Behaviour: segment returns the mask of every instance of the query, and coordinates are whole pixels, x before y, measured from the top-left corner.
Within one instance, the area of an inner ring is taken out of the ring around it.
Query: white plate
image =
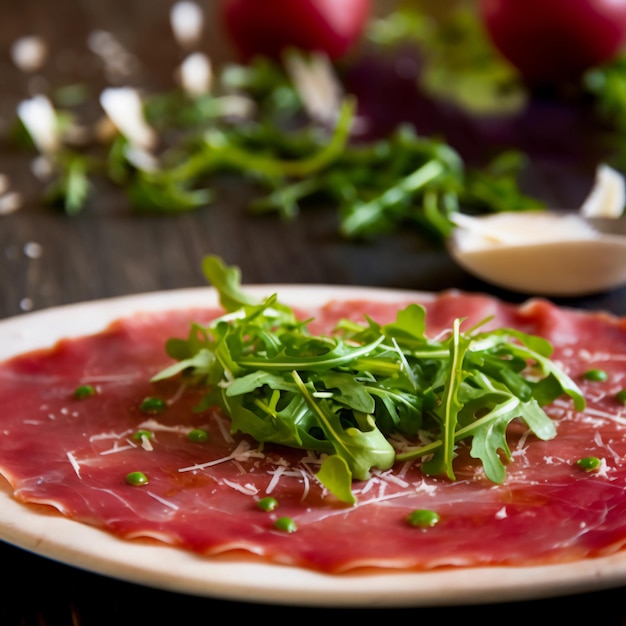
[[[303,569],[273,565],[239,559],[208,558],[164,545],[123,540],[93,527],[73,521],[42,507],[29,507],[14,501],[6,485],[0,492],[0,539],[43,556],[90,571],[127,581],[181,593],[252,602],[327,607],[387,607],[473,604],[535,599],[615,587],[626,583],[626,553],[571,563],[537,567],[496,567],[448,569],[421,573],[397,571],[366,574],[327,575]],[[84,303],[20,315],[0,322],[0,360],[32,349],[46,347],[62,337],[79,336],[98,331],[115,319],[142,311],[164,310],[217,304],[216,293],[211,287],[163,292]],[[261,296],[277,292],[286,303],[315,306],[328,300],[362,298],[397,301],[420,294],[401,291],[347,287],[267,285],[245,288],[248,292]]]

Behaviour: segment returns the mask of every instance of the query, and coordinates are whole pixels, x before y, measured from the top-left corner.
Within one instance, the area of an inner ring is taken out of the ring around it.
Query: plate
[[[537,599],[610,588],[626,584],[626,553],[558,565],[523,567],[456,568],[419,572],[387,570],[336,575],[242,559],[204,557],[165,545],[120,539],[96,528],[68,519],[44,507],[32,507],[21,504],[12,498],[10,489],[6,483],[0,491],[0,539],[37,554],[79,568],[129,582],[181,593],[222,599],[283,605],[303,605],[321,607],[406,607],[475,604]],[[0,360],[35,348],[46,348],[62,337],[75,337],[100,331],[113,320],[144,311],[170,310],[217,305],[217,293],[209,287],[136,295],[71,305],[30,313],[0,321]],[[431,297],[423,293],[385,289],[324,286],[263,285],[245,287],[246,292],[259,297],[276,293],[290,305],[315,306],[332,299],[370,299],[402,302],[412,297]]]

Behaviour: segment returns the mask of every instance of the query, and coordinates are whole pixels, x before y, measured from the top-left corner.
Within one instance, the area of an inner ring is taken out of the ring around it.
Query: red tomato
[[[221,0],[219,8],[225,29],[244,62],[257,55],[262,55],[277,59],[286,48],[297,48],[301,50],[325,52],[332,60],[339,59],[347,53],[361,36],[371,14],[371,0]]]
[[[524,78],[531,82],[545,83],[576,78],[585,70],[611,60],[626,44],[626,0],[480,0],[480,12],[486,29],[494,45],[519,71]]]

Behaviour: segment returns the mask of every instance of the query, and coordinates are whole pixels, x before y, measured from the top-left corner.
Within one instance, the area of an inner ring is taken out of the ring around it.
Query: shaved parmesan
[[[595,183],[590,193],[580,208],[581,215],[588,217],[605,217],[616,218],[622,215],[626,204],[626,183],[623,175],[614,169],[604,164],[602,164],[597,167]]]
[[[161,497],[150,491],[147,491],[148,495],[165,506],[172,509],[173,510],[178,510],[179,508],[177,505]]]
[[[80,478],[80,467],[77,460],[71,452],[67,452],[66,455],[74,471],[79,478]]]
[[[258,489],[253,485],[249,484],[243,485],[224,478],[222,482],[235,490],[240,492],[246,495],[255,495],[258,493]]]
[[[88,46],[103,62],[107,76],[111,82],[118,82],[127,78],[137,71],[139,64],[137,58],[126,49],[122,44],[112,33],[102,30],[97,30],[89,34],[87,42]]]
[[[288,55],[286,59],[286,67],[302,101],[303,105],[311,117],[325,121],[333,121],[338,113],[342,96],[342,89],[336,76],[329,58],[323,54],[319,53],[311,55],[310,62],[297,55]]]
[[[45,154],[56,152],[59,148],[61,143],[61,139],[55,111],[50,100],[45,95],[37,95],[32,98],[20,102],[17,108],[17,112],[19,117],[39,151]]]
[[[194,2],[186,1],[180,1],[173,5],[170,12],[170,21],[173,33],[175,38],[180,45],[186,47],[195,45],[200,40],[204,24],[204,17],[203,12],[199,5]]]
[[[179,69],[179,78],[182,88],[189,94],[193,96],[198,96],[210,91],[212,79],[212,69],[210,59],[204,54],[200,52],[196,52],[186,57]]]
[[[0,196],[0,215],[7,215],[13,213],[21,208],[23,204],[23,199],[22,195],[18,192],[9,192]]]
[[[154,147],[157,141],[157,136],[154,130],[149,126],[144,117],[142,100],[138,91],[130,87],[121,87],[117,88],[107,88],[101,93],[100,102],[106,114],[121,134],[125,136],[131,145],[148,150]]]
[[[44,64],[48,54],[47,46],[43,38],[36,36],[24,36],[16,40],[11,47],[11,57],[14,63],[21,71],[28,72],[34,72],[41,68]]]

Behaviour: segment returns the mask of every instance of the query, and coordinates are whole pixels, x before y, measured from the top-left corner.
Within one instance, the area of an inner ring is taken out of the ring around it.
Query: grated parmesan
[[[80,473],[80,468],[79,464],[77,460],[71,452],[67,452],[66,455],[74,471],[78,477],[79,478],[81,478]]]

